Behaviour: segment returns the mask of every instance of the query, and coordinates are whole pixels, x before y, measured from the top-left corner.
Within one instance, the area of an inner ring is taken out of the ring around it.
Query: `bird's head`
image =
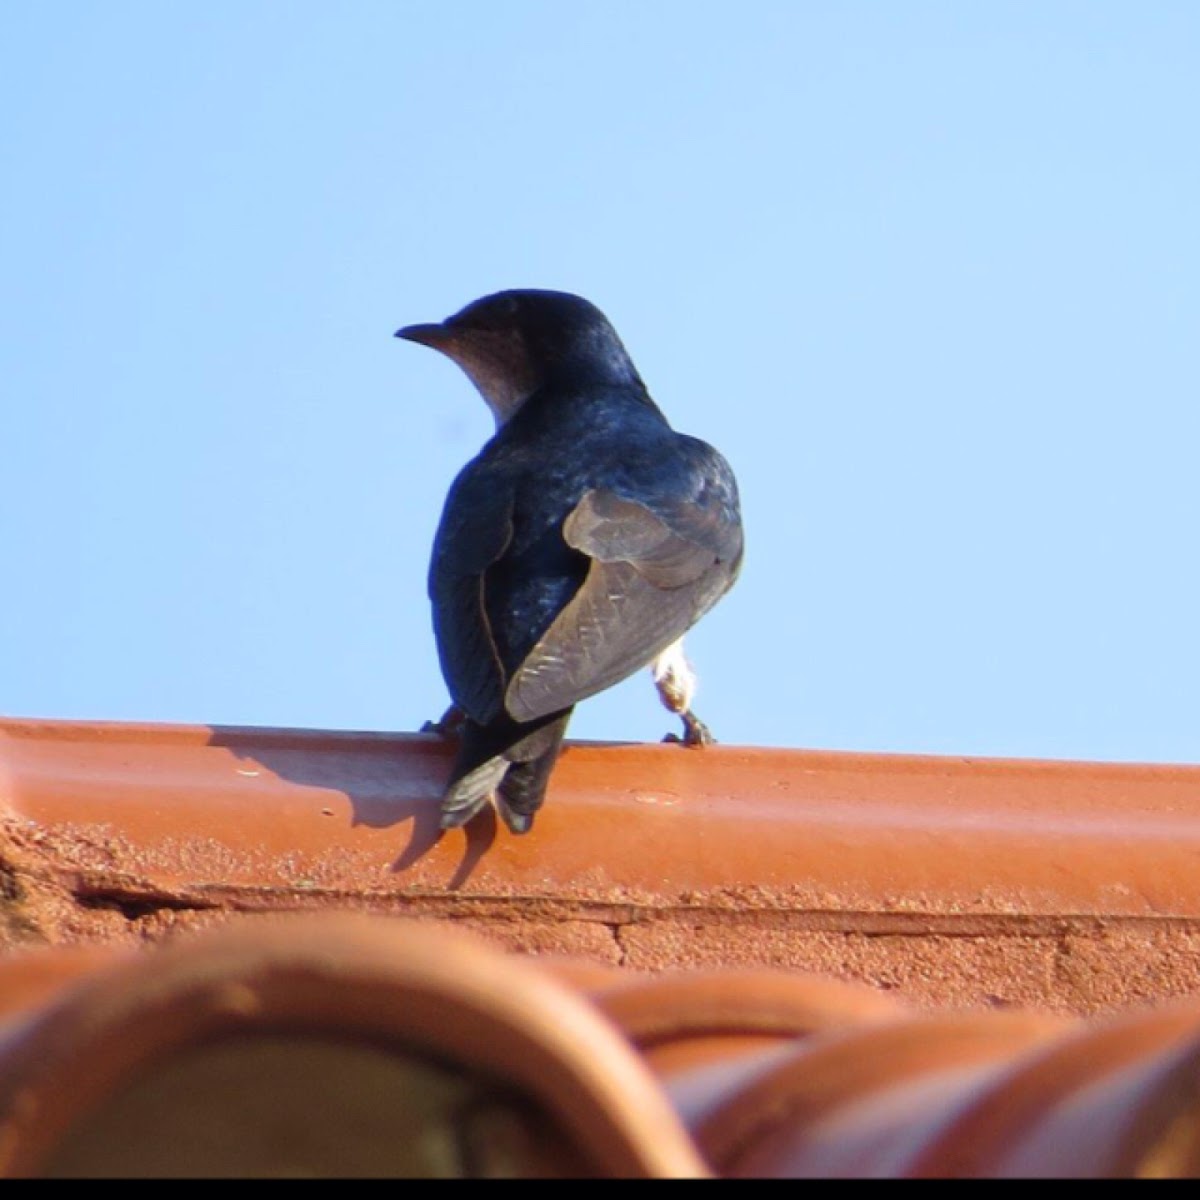
[[[395,336],[435,348],[457,363],[476,386],[495,415],[498,427],[511,417],[531,395],[548,384],[602,383],[643,386],[616,332],[601,311],[582,297],[563,292],[524,289],[501,292],[478,299],[441,323],[411,325],[398,330]]]

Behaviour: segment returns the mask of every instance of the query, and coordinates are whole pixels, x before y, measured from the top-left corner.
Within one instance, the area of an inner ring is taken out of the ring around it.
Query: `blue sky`
[[[148,0],[6,0],[0,10],[0,373],[7,438],[0,484],[0,537],[8,570],[0,598],[0,711],[13,715],[408,730],[445,706],[424,593],[428,549],[449,481],[492,431],[487,409],[450,362],[390,335],[504,286],[555,287],[585,294],[609,314],[672,423],[721,447],[741,480],[749,549],[740,584],[689,638],[702,686],[696,708],[723,742],[749,745],[1127,760],[1200,761],[1197,515],[1200,430],[1200,7],[1190,0],[965,3],[767,0],[511,0],[442,5],[391,0],[209,0],[198,6]],[[574,737],[654,741],[672,726],[641,675],[578,709]]]

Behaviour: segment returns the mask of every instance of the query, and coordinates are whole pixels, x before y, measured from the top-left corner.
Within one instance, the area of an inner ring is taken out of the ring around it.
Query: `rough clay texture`
[[[332,909],[452,921],[511,950],[651,972],[683,967],[780,967],[858,981],[932,1009],[986,1009],[1016,1005],[1086,1015],[1200,990],[1200,768],[992,761],[670,746],[572,745],[564,756],[533,834],[515,839],[488,817],[444,836],[436,828],[436,799],[449,752],[434,736],[98,724],[0,720],[0,941],[7,949],[37,944],[140,943],[224,922],[233,914]]]

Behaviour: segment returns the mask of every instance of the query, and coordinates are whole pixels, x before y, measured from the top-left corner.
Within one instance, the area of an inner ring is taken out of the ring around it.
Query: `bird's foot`
[[[455,705],[451,705],[438,721],[426,721],[421,727],[421,732],[433,733],[446,740],[453,740],[458,738],[465,719],[465,713]]]
[[[687,746],[705,746],[716,744],[716,740],[706,725],[689,710],[679,714],[684,726],[684,733],[682,737],[673,733],[668,733],[662,741]]]
[[[696,677],[684,652],[681,638],[661,653],[652,665],[652,672],[660,700],[669,711],[679,716],[684,726],[683,737],[669,732],[662,741],[689,746],[703,746],[713,744],[715,740],[708,728],[692,711],[691,704],[696,688]]]

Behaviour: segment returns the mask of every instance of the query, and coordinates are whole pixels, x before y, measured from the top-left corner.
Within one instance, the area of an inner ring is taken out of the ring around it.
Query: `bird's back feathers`
[[[443,350],[500,395],[506,370],[522,385],[509,389],[519,402],[497,406],[498,432],[460,473],[449,492],[436,537],[428,581],[440,660],[451,695],[466,717],[459,752],[443,802],[444,824],[458,824],[472,816],[495,789],[502,817],[519,833],[528,828],[542,796],[574,705],[647,665],[674,643],[733,585],[742,561],[742,534],[736,484],[726,461],[706,443],[671,430],[604,315],[578,296],[530,291],[486,296],[440,326],[410,326],[400,334]]]

